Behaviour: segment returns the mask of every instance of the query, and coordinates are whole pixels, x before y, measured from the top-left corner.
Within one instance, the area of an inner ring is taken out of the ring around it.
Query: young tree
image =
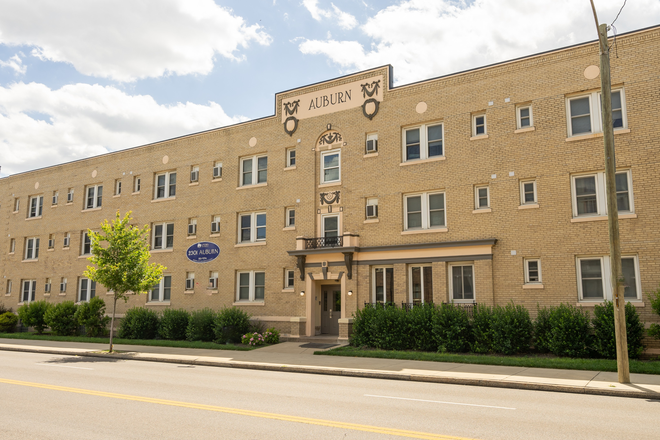
[[[159,264],[149,263],[150,256],[148,240],[150,229],[146,225],[142,229],[128,224],[132,220],[130,210],[122,219],[118,211],[115,220],[110,223],[105,219],[101,227],[101,232],[88,231],[91,243],[92,256],[87,259],[97,267],[88,266],[84,274],[88,278],[101,284],[114,293],[114,297],[110,333],[110,344],[109,351],[113,353],[113,334],[117,299],[128,300],[127,293],[132,292],[136,294],[147,293],[161,280],[163,271],[167,268]]]

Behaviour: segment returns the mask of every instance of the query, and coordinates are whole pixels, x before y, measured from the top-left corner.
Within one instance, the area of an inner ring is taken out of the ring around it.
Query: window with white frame
[[[321,183],[339,182],[341,179],[341,151],[337,149],[336,150],[332,150],[321,153]]]
[[[153,225],[152,231],[152,249],[155,250],[172,249],[173,247],[174,223],[158,223]]]
[[[222,178],[222,170],[223,166],[222,162],[216,162],[214,163],[213,172],[213,179],[218,179]]]
[[[15,198],[14,201],[14,212],[18,212],[20,208],[20,198]]]
[[[149,299],[150,302],[169,302],[171,294],[171,275],[164,275],[159,282],[153,288],[150,294]]]
[[[122,184],[121,179],[116,179],[115,182],[115,195],[121,195],[122,189]]]
[[[102,201],[103,185],[94,185],[86,187],[86,196],[85,209],[91,209],[103,206],[102,205]]]
[[[195,276],[194,272],[186,272],[185,289],[187,291],[193,291],[195,287]]]
[[[568,125],[568,131],[569,137],[574,136],[595,133],[599,133],[603,131],[601,109],[601,95],[599,91],[595,91],[585,95],[576,96],[567,98],[566,106]],[[613,126],[614,130],[627,128],[627,122],[624,89],[612,90],[611,97]]]
[[[68,232],[64,234],[63,247],[65,248],[69,248],[70,244],[70,233]]]
[[[237,273],[237,301],[248,301],[252,302],[257,301],[261,302],[264,301],[265,287],[265,272],[261,271],[246,271]]]
[[[371,133],[366,135],[366,143],[365,148],[366,154],[376,153],[378,150],[378,134],[376,133]]]
[[[475,298],[474,281],[474,266],[470,264],[451,264],[449,267],[449,279],[451,300],[458,303],[463,302],[474,302]]]
[[[340,243],[340,222],[339,215],[324,215],[322,218],[322,229],[321,231],[323,239],[324,237],[325,246],[338,246]]]
[[[61,279],[60,286],[60,293],[66,293],[67,287],[67,279],[66,277],[62,277]]]
[[[521,205],[536,204],[537,200],[536,181],[534,180],[526,180],[520,182]]]
[[[403,153],[404,161],[418,160],[444,156],[443,131],[443,123],[435,124],[423,125],[416,127],[407,128],[403,130],[403,141],[404,149]]]
[[[49,234],[48,245],[48,249],[54,249],[55,242],[54,235],[55,234]]]
[[[409,277],[410,283],[409,290],[410,294],[409,303],[416,304],[433,303],[433,293],[432,268],[430,264],[428,265],[413,265],[409,267],[410,272]]]
[[[287,208],[286,210],[286,214],[285,227],[295,227],[295,208]]]
[[[486,114],[478,114],[472,116],[472,133],[473,137],[486,135],[487,133],[486,118]]]
[[[393,275],[394,267],[373,267],[372,274],[372,281],[373,291],[372,295],[374,303],[394,303],[394,280]]]
[[[536,258],[533,258],[524,260],[525,278],[525,284],[542,284],[541,267],[541,263],[540,259]]]
[[[572,181],[573,217],[603,216],[607,214],[606,185],[604,172],[600,172],[590,174],[572,175]],[[619,214],[633,213],[634,209],[631,172],[627,171],[617,172],[615,176],[617,199],[617,206]]]
[[[490,208],[489,186],[485,185],[486,186],[475,186],[475,209],[486,209]]]
[[[74,190],[73,188],[69,188],[67,192],[67,203],[71,203],[73,202]]]
[[[44,292],[46,293],[50,293],[51,291],[51,284],[52,286],[51,278],[46,278],[46,281],[44,285]]]
[[[517,124],[517,128],[520,129],[532,127],[533,125],[532,106],[528,104],[526,105],[521,105],[516,108]]]
[[[296,149],[294,148],[290,148],[286,150],[286,167],[292,167],[296,166]]]
[[[374,219],[378,218],[378,199],[376,198],[367,198],[366,201],[366,218],[369,219]]]
[[[176,172],[167,172],[163,173],[156,174],[155,178],[154,199],[162,199],[174,197],[176,196]]]
[[[141,177],[139,176],[134,176],[133,181],[133,192],[135,193],[139,193],[141,189]]]
[[[446,227],[445,202],[445,192],[432,193],[410,194],[404,196],[404,208],[405,212],[404,219],[405,223],[404,230],[420,230]]]
[[[199,166],[197,165],[195,165],[191,167],[190,178],[190,182],[193,183],[194,183],[199,181]]]
[[[83,231],[81,234],[81,254],[79,255],[91,255],[91,238],[88,231]]]
[[[208,288],[214,290],[218,288],[218,272],[214,271],[210,271],[209,274],[209,284]]]
[[[611,261],[609,256],[601,256],[597,257],[577,257],[577,273],[579,297],[580,301],[593,301],[612,300],[613,296],[612,291],[612,285],[610,280],[611,274]],[[621,256],[622,273],[624,280],[624,299],[630,301],[641,300],[641,285],[639,275],[639,265],[637,256]]]
[[[285,269],[284,274],[284,288],[287,289],[292,289],[294,288],[295,278],[295,271],[292,269]]]
[[[22,288],[20,302],[23,303],[29,303],[35,300],[37,281],[35,280],[22,280]]]
[[[34,260],[38,259],[39,253],[39,247],[40,239],[36,237],[26,238],[25,243],[25,249],[24,260]]]
[[[267,182],[267,156],[263,155],[264,156],[254,156],[241,158],[241,186],[246,186],[259,184]]]
[[[11,280],[7,280],[6,289],[6,294],[8,295],[12,293],[12,282]]]
[[[59,193],[59,191],[53,191],[52,200],[52,205],[58,205]]]
[[[43,196],[31,196],[29,199],[29,203],[28,218],[42,217],[43,205]]]
[[[219,234],[220,232],[220,216],[216,215],[217,216],[213,216],[211,224],[211,234]]]
[[[9,253],[15,253],[16,241],[14,238],[11,238],[10,241],[10,246]]]
[[[79,279],[78,298],[78,302],[87,302],[94,298],[96,293],[96,281],[94,281],[84,277],[80,277]]]
[[[196,236],[197,228],[197,219],[194,218],[190,218],[188,222],[188,236]]]
[[[262,212],[255,212],[251,213],[239,214],[239,243],[245,243],[261,241],[266,241],[266,213]]]

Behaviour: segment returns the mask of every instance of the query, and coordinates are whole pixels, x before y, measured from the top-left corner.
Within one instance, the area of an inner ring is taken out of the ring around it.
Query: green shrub
[[[4,303],[0,303],[0,315],[2,315],[8,312],[13,312],[12,308],[6,308],[4,305]]]
[[[407,317],[408,313],[392,304],[388,304],[378,311],[375,317],[373,331],[373,340],[376,348],[387,350],[403,350],[411,348],[413,344],[410,336],[407,331],[409,327]]]
[[[73,301],[65,301],[49,308],[45,314],[44,319],[47,324],[55,335],[64,336],[76,335],[78,324],[75,318],[75,314],[77,307]]]
[[[44,300],[45,301],[33,301],[27,304],[22,305],[18,310],[18,314],[19,318],[24,325],[28,327],[32,327],[36,330],[38,334],[42,334],[47,325],[44,318],[46,313],[51,306],[51,304]]]
[[[165,309],[161,317],[158,332],[160,338],[170,340],[186,340],[186,332],[190,316],[188,311],[181,309]]]
[[[654,292],[649,293],[648,297],[651,305],[652,309],[656,315],[660,315],[660,288]],[[652,323],[648,331],[649,336],[656,337],[654,338],[660,339],[660,324]]]
[[[437,351],[438,346],[433,333],[434,318],[437,313],[435,306],[432,304],[424,304],[413,307],[404,314],[407,322],[406,335],[406,339],[410,341],[411,345],[405,348],[410,348],[423,351]]]
[[[16,323],[17,325],[19,317],[10,311],[0,314],[0,332],[5,333],[10,333],[15,331]]]
[[[537,351],[541,353],[546,353],[550,351],[550,339],[551,335],[550,314],[550,310],[544,307],[542,310],[537,304],[537,317],[534,323],[534,346]]]
[[[215,338],[216,342],[221,343],[231,342],[236,343],[241,342],[242,336],[249,332],[263,334],[263,331],[258,331],[251,326],[249,315],[241,309],[234,307],[224,308],[219,312],[215,318],[214,325]]]
[[[462,307],[451,304],[442,304],[434,315],[433,324],[433,332],[436,350],[440,352],[464,352],[469,350],[471,333],[467,311]]]
[[[213,341],[215,337],[214,326],[215,312],[209,308],[200,309],[195,311],[191,314],[186,332],[186,338],[190,341]]]
[[[264,338],[264,339],[267,344],[275,344],[279,343],[280,336],[280,332],[274,328],[270,328],[266,330],[267,331],[263,334]]]
[[[253,346],[259,346],[264,344],[265,343],[263,335],[260,334],[256,332],[250,332],[242,336],[241,341],[241,342],[246,345]]]
[[[154,339],[158,333],[159,319],[156,312],[145,307],[134,307],[127,310],[124,318],[121,323],[118,334],[119,338],[134,339]]]
[[[472,331],[471,344],[471,351],[475,353],[487,353],[492,350],[493,340],[492,332],[493,310],[489,307],[478,303],[474,309],[471,329]]]
[[[591,334],[591,327],[588,312],[582,310],[574,306],[562,303],[558,306],[550,309],[548,318],[549,322],[550,330],[548,341],[548,348],[550,352],[557,356],[574,357],[586,357],[589,355]]]
[[[74,318],[77,324],[84,327],[86,335],[90,337],[96,337],[105,335],[110,318],[105,314],[106,306],[104,300],[99,297],[94,297],[88,302],[84,302],[79,305],[75,313]]]
[[[515,305],[511,302],[504,307],[496,306],[493,310],[492,331],[493,351],[508,355],[527,352],[530,348],[533,334],[533,325],[527,309],[521,305]]]
[[[595,352],[602,357],[612,359],[616,359],[616,346],[614,320],[614,309],[613,302],[609,301],[605,301],[602,305],[595,305],[593,322],[594,330],[594,338],[593,347]],[[635,359],[639,357],[644,349],[642,342],[644,334],[644,326],[635,307],[629,301],[625,307],[625,316],[627,337],[628,353],[629,358]]]
[[[363,309],[359,309],[354,313],[352,331],[349,341],[350,345],[357,347],[375,347],[374,336],[374,322],[379,309],[375,306],[367,303]]]

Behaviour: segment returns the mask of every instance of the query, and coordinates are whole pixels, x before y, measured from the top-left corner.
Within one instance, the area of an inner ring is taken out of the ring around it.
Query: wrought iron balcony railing
[[[319,237],[315,238],[305,239],[305,249],[313,249],[333,247],[343,247],[343,236],[337,236],[335,237]]]

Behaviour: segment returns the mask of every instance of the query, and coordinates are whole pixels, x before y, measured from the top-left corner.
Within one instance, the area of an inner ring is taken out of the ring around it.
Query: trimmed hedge
[[[44,300],[40,301],[33,301],[18,308],[18,317],[25,326],[34,328],[38,334],[42,334],[47,325],[45,319],[45,314],[51,306],[51,304]]]
[[[45,323],[49,326],[51,330],[55,335],[62,336],[71,336],[76,334],[78,325],[74,317],[77,310],[77,307],[73,301],[65,301],[49,308],[46,312],[44,316]]]
[[[10,311],[0,314],[0,332],[5,333],[10,333],[14,332],[19,319],[17,315]]]
[[[182,309],[165,309],[160,319],[160,322],[158,330],[158,334],[161,339],[172,340],[186,340],[186,332],[191,314],[187,311]]]
[[[591,332],[589,316],[588,312],[582,310],[574,306],[561,303],[559,306],[549,310],[549,318],[548,323],[550,328],[548,342],[548,348],[550,352],[557,356],[570,357],[576,358],[589,356],[591,343]]]
[[[236,343],[240,343],[244,335],[250,331],[251,327],[250,319],[248,314],[242,310],[235,307],[224,308],[215,316],[214,325],[215,340],[219,343],[225,343],[229,342]]]
[[[118,334],[118,338],[133,339],[154,339],[157,334],[159,326],[159,319],[158,314],[154,311],[145,307],[134,307],[127,310],[124,318],[121,323]]]
[[[436,308],[431,305],[425,305],[424,309],[432,310],[431,314],[433,317],[433,330],[435,349],[425,350],[426,351],[451,352],[465,352],[469,350],[471,338],[471,329],[466,309],[449,304],[441,304],[439,308]]]
[[[207,341],[205,342],[213,341],[215,337],[214,327],[215,313],[212,309],[208,308],[195,311],[191,314],[186,332],[186,339],[189,341]]]
[[[93,337],[102,336],[106,334],[108,323],[112,319],[105,314],[106,306],[104,300],[99,297],[94,297],[88,302],[84,302],[79,305],[75,313],[74,318],[78,325],[84,326],[86,336]]]
[[[595,305],[593,324],[594,332],[594,341],[593,346],[596,353],[601,357],[612,359],[616,359],[616,349],[613,302],[609,301],[605,301],[602,305]],[[644,349],[642,342],[644,334],[644,326],[635,307],[629,301],[625,306],[625,314],[628,354],[630,359],[638,359]]]

